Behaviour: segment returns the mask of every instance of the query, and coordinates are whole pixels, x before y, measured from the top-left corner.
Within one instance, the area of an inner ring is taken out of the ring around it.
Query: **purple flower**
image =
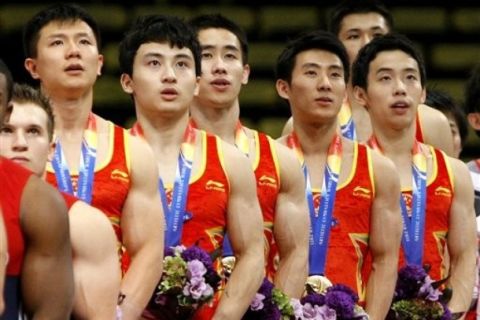
[[[433,288],[432,284],[433,280],[427,275],[424,280],[424,282],[420,288],[418,293],[418,297],[425,297],[426,300],[433,301],[438,301],[440,294],[441,294],[439,290]]]
[[[212,266],[212,261],[209,255],[204,250],[197,246],[191,246],[182,252],[181,256],[184,260],[188,262],[189,261],[198,260],[203,263],[203,265],[207,268],[211,268]]]
[[[165,247],[164,250],[164,257],[170,256],[174,256],[174,249],[171,247]]]
[[[207,271],[203,263],[198,260],[187,261],[187,274],[188,278],[192,279],[193,278],[203,278],[203,276]]]
[[[332,309],[325,305],[321,306],[316,306],[318,305],[313,306],[309,303],[305,303],[303,307],[303,315],[296,319],[315,320],[335,320],[337,319],[335,310]]]
[[[269,297],[272,295],[272,291],[274,287],[273,283],[271,282],[266,278],[264,278],[262,283],[258,291],[258,293],[260,293],[264,295]]]
[[[193,299],[198,300],[203,297],[206,297],[214,293],[211,287],[205,283],[203,278],[192,278],[186,285],[183,290],[183,294],[186,296],[191,296]]]
[[[343,291],[337,291],[333,290],[331,291],[327,291],[325,298],[325,304],[329,307],[335,310],[337,314],[340,318],[352,318],[354,314],[354,309],[355,303],[354,299],[350,294]]]
[[[266,297],[262,294],[256,293],[255,297],[251,303],[250,305],[250,309],[254,311],[256,311],[260,310],[264,308],[264,304],[263,301],[265,298]]]
[[[325,298],[323,295],[316,293],[312,293],[307,295],[301,299],[301,303],[304,304],[309,303],[313,306],[318,305],[316,306],[321,306],[325,304]]]
[[[263,296],[262,302],[263,306],[261,309],[253,310],[252,305],[256,303],[254,299],[250,306],[251,306],[243,317],[243,319],[254,320],[281,320],[282,315],[279,309],[275,304],[272,297],[272,293],[274,286],[268,279],[264,278],[264,279],[256,295],[255,300],[259,296]]]
[[[307,302],[303,306],[303,315],[304,319],[315,319],[317,313],[313,305]]]
[[[442,303],[442,308],[443,306],[444,313],[441,318],[440,320],[452,320],[452,314],[450,310],[446,305]]]
[[[327,296],[329,292],[335,292],[333,291],[343,292],[349,295],[355,303],[357,303],[359,299],[357,294],[349,287],[341,284],[337,284],[327,288]]]
[[[315,309],[320,317],[319,319],[328,320],[335,320],[337,319],[337,315],[335,310],[330,308],[326,305],[322,306],[315,306]]]
[[[423,281],[427,275],[426,271],[420,266],[414,265],[406,265],[400,269],[397,280],[395,292],[394,301],[399,301],[399,300],[415,298],[417,293],[420,288]]]
[[[294,315],[295,319],[303,319],[303,307],[299,299],[292,298],[290,301],[294,311]]]

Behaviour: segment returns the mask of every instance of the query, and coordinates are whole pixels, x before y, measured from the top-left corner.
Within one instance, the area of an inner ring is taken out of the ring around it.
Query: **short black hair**
[[[405,36],[398,34],[387,34],[387,35],[375,38],[360,50],[352,67],[352,85],[367,89],[368,81],[367,82],[370,64],[377,56],[381,52],[398,50],[402,51],[412,57],[418,64],[422,87],[425,87],[426,81],[426,72],[423,58],[419,51],[415,47],[413,43]]]
[[[35,105],[44,110],[47,116],[47,131],[50,143],[53,139],[54,126],[55,125],[53,111],[50,101],[39,89],[36,89],[26,84],[19,84],[15,83],[13,87],[13,91],[11,101],[19,103],[31,103]]]
[[[201,76],[201,66],[200,47],[196,36],[192,28],[180,18],[172,16],[160,15],[149,15],[138,18],[127,32],[119,45],[119,61],[121,73],[132,75],[133,71],[133,65],[135,57],[139,48],[143,44],[152,42],[163,43],[168,43],[172,47],[176,46],[181,49],[185,47],[191,50],[195,64],[195,71],[197,76]]]
[[[324,50],[336,55],[341,61],[343,66],[345,83],[348,83],[349,75],[349,64],[348,55],[344,46],[332,33],[324,31],[318,30],[303,34],[289,42],[277,59],[276,67],[275,71],[276,79],[281,79],[291,83],[291,79],[296,60],[297,55],[304,51],[313,50]]]
[[[468,126],[465,114],[460,106],[456,102],[453,97],[446,92],[434,89],[427,89],[427,95],[426,99],[425,104],[440,111],[446,115],[452,115],[458,128],[462,146],[464,146],[466,140],[468,135]]]
[[[340,31],[342,22],[345,16],[352,14],[358,14],[377,13],[381,15],[385,20],[390,32],[392,31],[394,26],[393,18],[391,14],[387,8],[380,2],[375,0],[344,0],[336,6],[333,9],[330,14],[330,19],[328,19],[328,30],[338,36]]]
[[[194,29],[198,37],[198,33],[203,30],[213,28],[224,29],[234,34],[237,38],[239,42],[241,47],[242,57],[242,62],[244,65],[248,63],[248,42],[246,34],[242,28],[234,22],[220,14],[208,14],[206,15],[200,15],[190,20],[190,24]]]
[[[23,31],[23,44],[24,52],[27,57],[37,57],[37,46],[41,29],[48,24],[53,21],[62,23],[67,22],[83,21],[91,28],[97,43],[97,47],[100,47],[101,43],[100,33],[98,25],[94,19],[85,9],[74,3],[59,3],[52,5],[34,15],[26,24]]]
[[[0,74],[4,75],[6,82],[6,95],[7,93],[6,100],[7,102],[11,100],[13,88],[14,81],[11,73],[8,67],[1,58],[0,61]]]

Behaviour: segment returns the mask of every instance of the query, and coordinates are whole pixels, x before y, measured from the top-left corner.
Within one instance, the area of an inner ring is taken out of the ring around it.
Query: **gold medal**
[[[308,285],[311,289],[317,293],[322,294],[326,292],[327,288],[332,286],[332,284],[330,280],[324,276],[320,275],[312,275],[307,278],[306,285]]]
[[[235,258],[234,256],[227,256],[222,258],[222,265],[224,272],[227,277],[232,273],[234,268],[236,259]]]

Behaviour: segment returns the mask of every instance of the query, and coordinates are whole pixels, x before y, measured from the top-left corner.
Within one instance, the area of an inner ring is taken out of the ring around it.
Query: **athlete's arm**
[[[164,218],[158,191],[158,172],[152,151],[146,142],[134,137],[129,137],[130,141],[131,171],[131,185],[122,213],[121,226],[123,237],[123,242],[131,259],[131,264],[122,281],[121,291],[126,297],[122,303],[123,319],[138,319],[141,313],[148,302],[161,276],[164,242]]]
[[[445,115],[440,111],[421,103],[418,108],[418,112],[420,119],[420,123],[425,143],[434,146],[434,147],[443,151],[449,156],[453,156],[453,138],[452,136],[449,122]]]
[[[373,165],[375,192],[375,198],[372,205],[370,228],[369,245],[370,251],[372,255],[372,270],[368,279],[366,295],[366,312],[370,315],[370,319],[375,320],[385,318],[392,300],[397,277],[398,262],[399,250],[401,241],[402,223],[400,209],[400,181],[394,165],[391,161],[378,153],[371,151]]]
[[[274,279],[275,285],[285,293],[291,297],[300,298],[303,293],[308,271],[309,229],[310,223],[305,194],[305,182],[299,162],[288,148],[275,142],[275,147],[278,155],[280,176],[280,190],[277,198],[274,225],[273,229],[275,241],[277,245],[280,257],[279,266]]]
[[[476,226],[475,215],[473,205],[474,199],[474,194],[472,185],[468,170],[464,163],[456,159],[449,158],[454,176],[454,195],[449,217],[449,227],[447,240],[448,250],[450,258],[450,273],[449,284],[453,291],[453,295],[449,305],[452,312],[462,312],[468,309],[471,299],[475,277]]]
[[[26,313],[33,319],[68,319],[72,307],[74,291],[72,263],[72,254],[71,250],[67,209],[61,195],[52,187],[35,176],[30,176],[21,198],[21,222],[26,244],[25,253],[21,277],[22,297]]]
[[[230,188],[227,217],[227,229],[236,259],[235,266],[220,300],[218,307],[213,318],[218,319],[240,319],[246,311],[261,283],[264,272],[263,221],[257,197],[255,179],[249,160],[236,148],[225,143],[221,143],[224,157],[225,170],[229,180]]]
[[[75,296],[73,310],[73,315],[80,319],[114,319],[120,286],[121,274],[118,259],[116,236],[109,220],[102,212],[78,200],[69,210],[71,240],[74,260],[73,261],[75,286]]]

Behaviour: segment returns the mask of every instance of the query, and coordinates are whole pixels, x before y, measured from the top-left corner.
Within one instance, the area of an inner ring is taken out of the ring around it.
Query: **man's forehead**
[[[202,47],[207,46],[215,46],[213,47],[221,46],[225,46],[226,43],[235,47],[238,48],[240,47],[240,42],[236,35],[232,32],[226,29],[222,28],[207,28],[199,31],[198,36],[200,43]]]
[[[412,56],[405,52],[401,50],[390,50],[386,51],[382,51],[377,54],[375,58],[371,61],[370,65],[375,67],[376,70],[384,69],[397,70],[402,70],[415,71],[419,72],[419,67],[418,63]]]
[[[94,36],[94,33],[90,26],[84,21],[80,19],[70,19],[68,20],[55,20],[51,21],[42,27],[40,31],[40,36],[46,36],[66,34],[75,33],[73,34],[81,33],[89,35]]]
[[[386,28],[388,31],[388,26],[386,21],[384,17],[380,13],[374,12],[367,12],[363,13],[352,13],[345,16],[342,20],[340,26],[340,31],[347,31],[353,29],[358,29],[362,30],[376,28]]]

